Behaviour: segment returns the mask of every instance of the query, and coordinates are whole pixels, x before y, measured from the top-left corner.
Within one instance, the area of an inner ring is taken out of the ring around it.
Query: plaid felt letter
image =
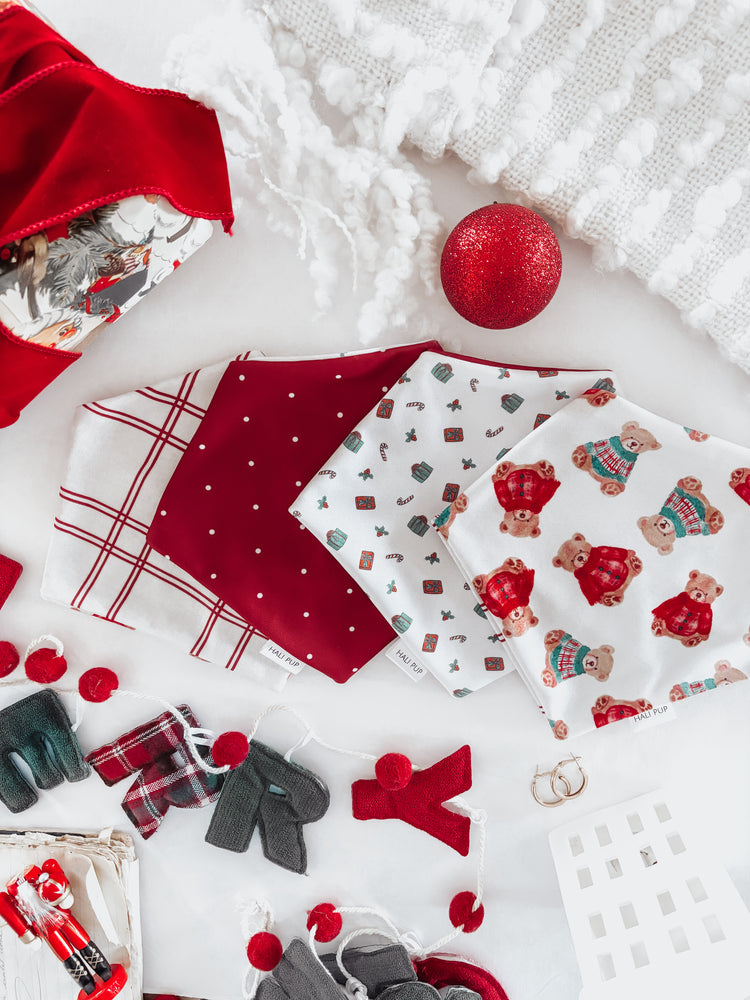
[[[155,833],[170,805],[180,808],[199,808],[217,799],[224,776],[206,773],[194,760],[186,747],[182,723],[169,711],[158,717],[124,734],[113,742],[89,753],[86,758],[108,786],[138,772],[138,777],[125,796],[122,807],[142,837],[146,840]],[[192,728],[198,728],[198,723],[187,704],[178,708]]]

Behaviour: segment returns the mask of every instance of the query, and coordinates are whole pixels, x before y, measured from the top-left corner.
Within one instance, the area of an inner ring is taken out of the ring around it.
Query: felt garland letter
[[[320,778],[257,741],[251,739],[247,756],[227,777],[205,839],[215,846],[238,852],[246,851],[256,827],[260,829],[263,852],[266,858],[281,867],[302,874],[306,871],[306,849],[303,837],[303,825],[319,820],[327,811],[330,801],[328,789]]]
[[[377,819],[399,819],[427,833],[451,847],[463,856],[469,854],[471,818],[445,808],[443,802],[468,790],[471,786],[471,749],[466,745],[425,770],[411,773],[411,765],[403,755],[387,754],[376,763],[376,779],[358,780],[352,786],[353,817],[360,820]]]

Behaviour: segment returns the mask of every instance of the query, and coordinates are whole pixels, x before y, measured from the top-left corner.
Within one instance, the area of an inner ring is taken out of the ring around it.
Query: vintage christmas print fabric
[[[0,247],[0,320],[20,339],[37,345],[69,351],[79,351],[93,332],[104,323],[114,322],[208,240],[213,230],[210,220],[190,217],[175,209],[164,196],[150,194],[134,196],[94,209],[67,222]]]
[[[588,395],[575,400],[490,466],[465,493],[465,500],[443,541],[461,568],[487,613],[507,635],[506,654],[516,663],[557,737],[577,734],[664,704],[746,679],[750,671],[750,575],[743,557],[750,534],[750,450],[678,425],[611,394]]]
[[[441,544],[433,523],[445,535],[465,503],[466,490],[480,472],[531,432],[582,392],[608,393],[613,384],[609,372],[526,369],[428,351],[390,388],[312,478],[290,509],[358,583],[398,634],[400,645],[457,697],[466,696],[508,671],[502,627],[488,617],[485,608]]]
[[[222,363],[148,387],[82,406],[78,413],[74,439],[48,553],[42,587],[42,597],[109,621],[160,636],[192,655],[246,675],[279,690],[290,673],[262,654],[268,639],[229,605],[151,547],[146,537],[163,490],[203,418],[227,363]]]

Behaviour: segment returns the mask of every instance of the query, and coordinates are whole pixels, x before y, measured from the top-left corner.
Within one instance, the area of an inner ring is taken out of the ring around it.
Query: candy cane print
[[[384,462],[387,461],[387,457],[385,453],[389,446],[384,442],[380,444],[379,450],[381,458]]]
[[[491,438],[497,435],[504,430],[503,425],[494,430],[487,429],[485,433],[486,437]]]

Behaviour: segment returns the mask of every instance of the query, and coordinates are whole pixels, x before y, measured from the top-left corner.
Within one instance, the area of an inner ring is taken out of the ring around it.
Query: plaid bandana
[[[140,772],[123,799],[122,807],[142,837],[146,840],[155,833],[170,806],[181,808],[199,808],[214,801],[218,797],[224,776],[209,774],[199,767],[186,748],[182,723],[170,712],[164,714],[124,734],[116,740],[89,753],[85,758],[107,785],[112,785],[130,775]],[[198,724],[189,707],[183,704],[179,710],[193,728],[198,728]]]
[[[61,501],[49,549],[42,588],[42,597],[103,619],[160,636],[193,656],[239,672],[280,691],[289,672],[259,654],[267,639],[256,628],[204,586],[152,549],[146,538],[162,492],[201,421],[227,363],[223,363],[113,398],[88,404],[80,408],[66,479],[60,490]]]

